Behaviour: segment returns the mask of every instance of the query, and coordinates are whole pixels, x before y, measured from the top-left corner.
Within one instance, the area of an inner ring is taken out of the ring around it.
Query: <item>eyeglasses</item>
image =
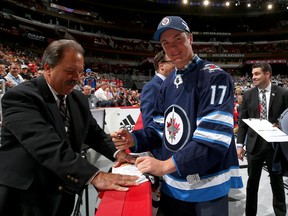
[[[164,61],[160,61],[163,63],[172,63],[172,60],[162,60]]]

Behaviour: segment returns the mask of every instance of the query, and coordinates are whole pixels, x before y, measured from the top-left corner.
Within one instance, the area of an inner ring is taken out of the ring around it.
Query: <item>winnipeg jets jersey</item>
[[[154,114],[154,122],[148,127],[140,131],[134,131],[133,134],[137,141],[136,152],[146,151],[162,144],[162,151],[163,161],[172,157],[177,170],[163,177],[162,191],[168,195],[177,199],[189,202],[202,202],[212,200],[228,194],[230,188],[238,188],[243,187],[242,180],[238,173],[239,166],[238,161],[233,131],[233,111],[234,105],[233,82],[230,75],[217,66],[207,61],[204,61],[196,55],[188,66],[185,71],[176,71],[169,76],[162,84]]]

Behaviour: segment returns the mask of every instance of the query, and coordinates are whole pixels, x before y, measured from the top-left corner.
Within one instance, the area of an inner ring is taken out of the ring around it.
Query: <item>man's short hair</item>
[[[7,66],[7,64],[5,60],[1,59],[0,60],[0,64],[4,64],[3,65]]]
[[[164,61],[165,61],[165,55],[166,55],[164,51],[165,50],[163,50],[159,52],[155,55],[153,63],[155,71],[158,71],[159,69],[159,62]]]
[[[270,64],[265,62],[257,62],[259,63],[254,63],[256,64],[252,65],[252,69],[255,68],[256,68],[260,67],[261,69],[264,73],[269,72],[270,72],[270,73],[272,77],[272,68]]]

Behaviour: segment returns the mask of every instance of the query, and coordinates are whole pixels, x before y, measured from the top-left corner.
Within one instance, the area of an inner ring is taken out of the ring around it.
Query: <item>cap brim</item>
[[[164,27],[160,29],[159,29],[155,32],[153,37],[155,41],[160,41],[161,34],[165,31],[169,29],[172,29],[177,30],[183,32],[187,32],[187,33],[189,32],[182,29],[170,27]]]

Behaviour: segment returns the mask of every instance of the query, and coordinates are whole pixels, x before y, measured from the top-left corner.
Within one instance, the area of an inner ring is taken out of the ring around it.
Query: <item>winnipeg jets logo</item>
[[[169,25],[171,21],[169,17],[164,17],[161,22],[161,25],[164,26]]]
[[[187,117],[186,113],[180,106],[176,105],[171,105],[166,111],[164,116],[165,120],[164,141],[166,148],[170,150],[171,151],[177,151],[177,150],[182,148],[187,142],[190,136],[191,130],[190,123]]]
[[[169,137],[169,141],[170,139],[173,144],[173,142],[176,138],[176,134],[179,132],[180,128],[180,123],[175,122],[177,121],[175,117],[174,119],[174,110],[173,108],[172,116],[171,116],[169,121],[167,123],[167,129]]]

